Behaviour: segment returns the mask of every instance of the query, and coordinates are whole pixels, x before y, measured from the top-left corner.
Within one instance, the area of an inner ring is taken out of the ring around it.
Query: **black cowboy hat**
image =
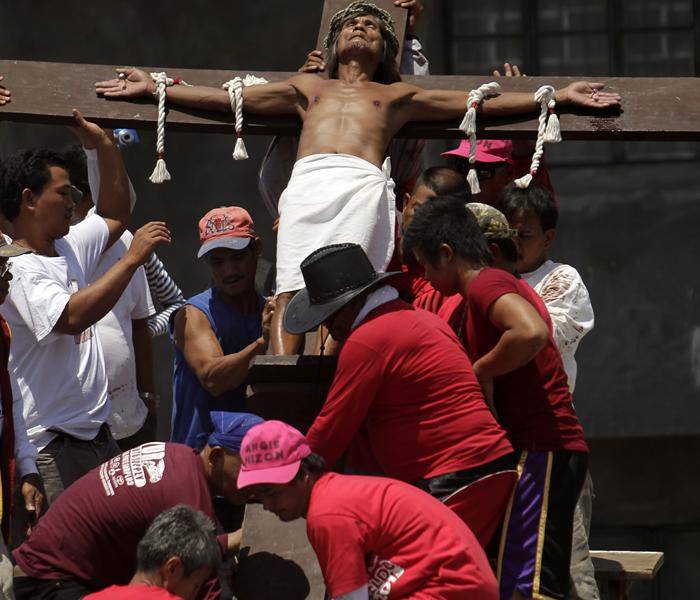
[[[327,246],[316,250],[301,263],[301,270],[307,287],[299,291],[289,303],[285,312],[283,322],[285,329],[292,334],[304,333],[317,327],[361,293],[385,279],[398,274],[398,272],[379,273],[375,271],[363,249],[357,244],[345,243]]]

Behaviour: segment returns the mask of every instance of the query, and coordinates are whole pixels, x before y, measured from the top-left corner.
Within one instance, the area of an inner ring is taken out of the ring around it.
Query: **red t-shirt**
[[[136,570],[136,548],[151,522],[161,512],[178,504],[188,504],[214,519],[210,492],[206,482],[200,457],[191,447],[173,443],[148,443],[121,454],[89,472],[65,490],[40,520],[29,538],[13,552],[15,560],[27,575],[42,579],[74,578],[88,583],[96,589],[115,584],[128,584]]]
[[[493,325],[488,315],[490,308],[497,299],[508,293],[518,294],[532,304],[549,327],[550,337],[547,343],[534,359],[522,367],[494,379],[494,399],[500,422],[508,432],[510,441],[516,449],[544,451],[555,450],[588,451],[581,426],[574,410],[561,357],[551,334],[551,320],[544,304],[536,293],[527,284],[501,269],[485,268],[471,281],[467,292],[465,328],[464,338],[469,356],[475,361],[489,352],[499,340],[503,332]],[[453,326],[459,319],[459,309],[455,310],[455,303],[451,302],[441,315],[451,320]]]
[[[140,584],[138,585],[112,586],[100,591],[83,597],[83,600],[178,600],[182,600],[181,596],[176,596],[171,594],[165,589],[161,587]]]
[[[398,250],[396,250],[386,271],[395,271],[399,273],[390,280],[391,285],[397,289],[401,298],[416,307],[433,313],[437,313],[445,297],[433,287],[430,281],[424,277],[424,268],[414,260],[409,264],[403,263],[398,257]]]
[[[351,467],[363,472],[378,472],[411,483],[426,478],[470,468],[490,462],[512,451],[505,434],[488,409],[466,353],[449,327],[435,315],[413,307],[398,299],[378,307],[349,335],[340,352],[335,376],[323,407],[306,436],[314,451],[324,457],[329,465],[333,465],[352,444],[365,446],[353,449]],[[370,463],[357,460],[357,456],[374,457]]]
[[[497,583],[483,550],[471,531],[456,514],[428,494],[407,484],[387,478],[325,474],[315,484],[312,491],[307,516],[307,535],[318,559],[329,594],[335,598],[368,584],[370,600],[389,600],[401,598],[455,600],[495,600],[499,597]]]

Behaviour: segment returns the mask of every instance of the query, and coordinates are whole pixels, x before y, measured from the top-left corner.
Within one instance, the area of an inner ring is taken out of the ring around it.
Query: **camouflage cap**
[[[465,205],[473,213],[477,220],[479,227],[487,240],[504,239],[514,239],[517,235],[517,230],[510,228],[509,224],[504,214],[492,206],[482,203],[473,202]]]
[[[329,26],[329,30],[324,42],[324,48],[327,52],[335,43],[344,23],[349,19],[361,15],[370,15],[375,17],[380,20],[388,35],[386,42],[390,45],[391,50],[395,57],[398,53],[400,44],[395,31],[395,24],[393,19],[389,12],[380,8],[373,3],[359,0],[350,3],[346,8],[337,12],[332,18]]]

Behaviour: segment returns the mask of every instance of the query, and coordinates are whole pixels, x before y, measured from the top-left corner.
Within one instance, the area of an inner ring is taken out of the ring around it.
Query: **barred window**
[[[590,78],[615,76],[644,77],[700,76],[700,2],[692,0],[494,0],[479,3],[460,0],[445,0],[445,22],[450,25],[445,51],[449,72],[469,74],[489,74],[505,61],[518,64],[528,75],[566,75]],[[697,143],[681,142],[631,142],[614,144],[610,142],[571,142],[555,148],[549,153],[549,164],[568,164],[619,161],[672,160],[695,159],[700,157]]]

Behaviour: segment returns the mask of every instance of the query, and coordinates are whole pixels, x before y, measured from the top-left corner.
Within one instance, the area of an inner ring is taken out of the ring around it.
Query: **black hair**
[[[319,455],[312,453],[301,460],[301,466],[295,478],[300,480],[304,472],[305,472],[317,477],[327,471],[325,459]]]
[[[499,201],[499,207],[506,217],[510,221],[522,212],[533,212],[539,220],[543,231],[556,229],[558,219],[558,207],[550,191],[541,185],[532,184],[526,189],[517,188],[514,183],[510,183],[503,189]]]
[[[493,262],[493,258],[483,234],[474,215],[466,206],[463,198],[455,196],[439,196],[417,208],[410,225],[403,238],[404,251],[419,250],[434,265],[437,261],[441,244],[448,244],[455,254],[480,266],[490,266]]]
[[[140,572],[151,572],[157,570],[172,557],[179,557],[183,565],[183,573],[186,577],[205,566],[213,570],[217,568],[220,560],[220,550],[214,534],[215,530],[213,523],[206,515],[188,505],[180,504],[161,513],[153,520],[137,547],[137,567]]]
[[[509,238],[495,238],[488,241],[497,245],[507,260],[514,263],[517,262],[519,255],[517,247],[513,239]]]
[[[68,170],[67,164],[60,154],[47,148],[40,147],[31,149],[18,151],[7,159],[3,165],[0,192],[0,210],[9,221],[13,221],[19,216],[22,191],[27,188],[38,194],[51,179],[50,167],[55,166]]]
[[[370,13],[367,14],[373,17],[379,25],[383,43],[383,55],[382,60],[375,73],[373,79],[374,82],[385,84],[389,84],[401,81],[401,77],[397,65],[397,57],[390,40],[390,35],[383,20]],[[337,49],[338,41],[340,36],[336,35],[327,51],[328,56],[327,67],[329,78],[334,79],[338,79],[338,69],[340,60]],[[362,15],[357,14],[353,14],[343,21],[340,26],[341,30],[348,21]]]
[[[448,167],[440,166],[435,166],[427,169],[420,175],[415,184],[414,189],[420,186],[424,186],[439,196],[462,196],[465,201],[470,197],[469,189],[465,178],[456,170]]]
[[[75,144],[65,148],[62,154],[67,165],[70,179],[72,184],[76,187],[85,195],[91,194],[88,177],[87,162],[85,153],[81,144]]]

